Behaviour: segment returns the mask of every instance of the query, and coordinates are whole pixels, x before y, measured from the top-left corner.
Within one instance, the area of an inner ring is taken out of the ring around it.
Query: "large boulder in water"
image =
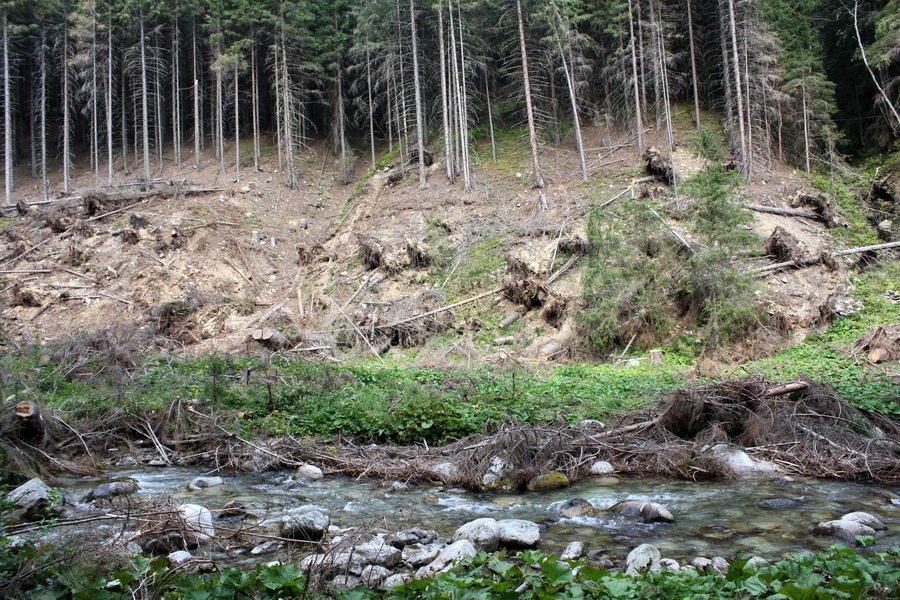
[[[859,546],[860,544],[856,537],[859,536],[874,536],[876,533],[875,529],[855,521],[842,519],[818,523],[812,530],[815,535],[826,537],[830,537],[849,546]]]
[[[454,541],[467,540],[473,544],[479,550],[489,552],[496,551],[499,545],[500,537],[498,525],[496,520],[492,518],[480,518],[469,522],[457,529],[453,537]]]
[[[527,483],[527,489],[530,491],[548,491],[557,489],[568,486],[570,482],[568,478],[564,473],[557,471],[553,471],[535,477]]]
[[[562,503],[558,508],[561,517],[570,519],[575,517],[592,515],[595,511],[594,506],[586,500],[578,498],[573,498]]]
[[[499,544],[504,547],[516,549],[525,548],[533,548],[537,546],[540,541],[540,527],[535,523],[530,521],[518,519],[503,519],[496,522],[499,536]]]
[[[279,529],[280,537],[301,541],[319,541],[324,537],[330,524],[330,518],[316,506],[309,506],[301,507],[282,517],[279,523]]]
[[[105,500],[115,497],[131,495],[137,493],[139,489],[139,485],[136,479],[124,477],[103,483],[99,485],[85,497],[85,501],[90,502],[97,500]]]
[[[613,505],[608,509],[610,512],[631,518],[640,518],[644,523],[663,522],[674,522],[675,519],[671,512],[663,506],[656,503],[637,500],[626,500]]]

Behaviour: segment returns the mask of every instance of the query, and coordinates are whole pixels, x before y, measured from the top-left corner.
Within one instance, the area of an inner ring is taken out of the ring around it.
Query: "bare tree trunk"
[[[452,148],[452,137],[450,129],[449,98],[447,76],[445,42],[445,35],[443,21],[443,6],[439,3],[436,7],[438,19],[438,39],[440,71],[440,82],[441,102],[442,124],[444,139],[445,166],[449,182],[453,183]]]
[[[140,25],[140,38],[139,43],[140,47],[141,73],[141,88],[142,132],[143,160],[144,168],[143,173],[145,180],[151,180],[150,165],[149,120],[149,106],[147,74],[147,64],[145,34],[142,10],[139,15]]]
[[[240,182],[240,132],[239,109],[239,76],[238,68],[239,60],[235,59],[235,64],[233,70],[234,117],[235,147],[235,181]]]
[[[122,154],[123,162],[123,172],[126,176],[130,174],[128,159],[129,153],[128,125],[127,116],[127,107],[128,105],[126,91],[126,78],[123,73],[120,77],[120,95],[121,117]]]
[[[734,0],[728,0],[728,12],[731,48],[732,53],[734,77],[734,87],[737,104],[739,135],[741,150],[741,171],[746,174],[748,170],[749,151],[747,146],[746,133],[746,128],[744,116],[744,104],[742,79],[739,59],[736,26],[736,18],[734,6]]]
[[[695,123],[697,131],[701,129],[700,118],[699,96],[697,70],[695,54],[695,46],[693,22],[692,9],[691,0],[687,0],[687,11],[689,40],[693,94],[694,103]]]
[[[254,171],[259,173],[261,156],[260,141],[259,104],[258,78],[257,71],[257,52],[256,43],[251,43],[251,105],[254,151]]]
[[[574,79],[574,74],[570,72],[565,56],[565,52],[559,39],[558,44],[563,68],[568,86],[572,112],[577,151],[579,155],[582,177],[583,181],[587,181],[588,177],[579,118],[577,100]]]
[[[7,205],[12,204],[13,176],[13,163],[12,154],[13,150],[12,129],[12,108],[11,104],[9,47],[7,14],[3,11],[2,20],[3,71],[4,113],[4,157],[5,179],[5,201]]]
[[[92,78],[91,97],[91,161],[94,173],[95,186],[99,184],[100,170],[99,160],[100,155],[99,144],[99,99],[97,45],[97,25],[96,2],[91,2],[91,55],[92,65],[91,74]]]
[[[900,131],[900,115],[881,85],[869,64],[865,48],[862,41],[858,23],[858,2],[854,2],[853,14],[854,28],[863,61],[864,64],[875,86],[887,107],[893,115],[895,122],[891,127],[891,131]]]
[[[419,69],[417,31],[415,14],[416,12],[414,0],[410,0],[410,18],[412,45],[413,71],[417,130],[417,139],[420,183],[420,188],[427,188],[427,177],[424,157],[425,153],[425,130],[426,126],[422,102],[422,97]]]
[[[516,0],[517,7],[518,25],[523,78],[529,134],[529,138],[532,157],[534,176],[533,183],[535,188],[544,188],[544,181],[540,167],[538,155],[538,146],[529,76],[528,65],[527,50],[525,40],[524,20],[522,6],[522,0]]]
[[[62,60],[63,114],[63,186],[65,195],[70,193],[71,159],[70,134],[70,113],[69,82],[69,59],[68,18],[68,5],[64,11]]]
[[[40,30],[40,48],[39,52],[40,88],[39,108],[40,112],[40,161],[42,197],[45,201],[49,199],[49,183],[47,169],[47,68],[46,50],[47,48],[46,33],[46,26],[42,22]]]
[[[640,155],[643,151],[643,120],[641,108],[642,103],[638,75],[638,63],[635,43],[633,9],[632,0],[628,0],[629,16],[629,48],[631,56],[634,102],[634,107],[636,126],[636,132],[637,150]]]
[[[371,166],[373,173],[377,167],[375,143],[374,112],[372,86],[372,79],[370,49],[367,42],[366,53],[366,69],[367,87],[369,134],[371,161]]]
[[[192,58],[193,92],[194,146],[194,168],[198,170],[201,166],[201,150],[202,126],[200,112],[200,95],[198,69],[197,44],[196,33],[196,23],[192,20]]]
[[[469,191],[471,187],[470,153],[468,129],[468,101],[466,79],[465,47],[462,24],[461,4],[457,3],[457,22],[459,42],[458,46],[459,52],[459,77],[457,81],[458,88],[459,120],[460,165],[463,178],[465,191]],[[451,12],[453,7],[451,1],[450,6]]]
[[[113,117],[113,44],[111,18],[107,17],[107,70],[106,93],[106,126],[107,148],[107,185],[111,186],[113,181],[114,173],[114,150]]]
[[[339,160],[340,181],[344,184],[349,183],[350,179],[350,172],[347,148],[345,123],[346,119],[344,103],[342,73],[339,64],[336,75],[337,91],[336,113],[335,117],[337,121],[337,152]]]
[[[173,140],[174,162],[177,167],[181,166],[182,143],[180,72],[180,31],[177,13],[174,17],[174,27],[171,56],[172,71],[171,76],[172,98],[172,126]]]
[[[807,98],[805,84],[805,73],[803,73],[801,77],[801,100],[803,124],[804,138],[805,171],[807,175],[811,175],[810,154],[810,147],[807,102]]]

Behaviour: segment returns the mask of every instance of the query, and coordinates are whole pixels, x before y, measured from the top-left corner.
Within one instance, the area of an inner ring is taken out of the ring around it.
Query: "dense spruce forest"
[[[258,167],[261,150],[276,146],[285,184],[294,188],[300,181],[298,154],[311,138],[328,139],[347,179],[354,160],[374,161],[376,143],[401,143],[401,150],[446,152],[447,176],[469,185],[475,157],[469,152],[471,135],[493,136],[494,129],[528,123],[535,187],[543,184],[537,149],[542,142],[573,134],[580,150],[581,123],[612,123],[633,129],[639,150],[646,126],[670,131],[670,103],[682,102],[721,113],[736,166],[752,181],[759,168],[777,159],[810,171],[839,157],[886,149],[900,133],[897,99],[900,89],[900,2],[828,0],[549,0],[473,0],[425,2],[414,0],[84,0],[4,1],[2,5],[3,115],[6,203],[29,165],[45,196],[69,192],[72,161],[89,159],[99,186],[124,173],[150,180],[166,161],[191,164],[211,145],[223,173]]]

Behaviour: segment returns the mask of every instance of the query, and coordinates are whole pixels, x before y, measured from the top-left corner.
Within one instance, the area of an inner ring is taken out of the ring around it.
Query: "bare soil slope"
[[[448,182],[440,159],[429,167],[428,187],[421,187],[415,173],[399,178],[406,166],[402,160],[365,178],[366,159],[359,160],[352,185],[339,185],[335,162],[324,147],[316,147],[307,155],[302,188],[286,189],[275,155],[264,156],[261,171],[244,168],[239,181],[207,156],[198,170],[189,155],[178,168],[171,159],[155,181],[140,183],[121,175],[112,187],[98,186],[92,172],[78,170],[71,197],[60,194],[44,205],[27,171],[17,172],[19,211],[6,205],[0,232],[0,326],[11,339],[57,340],[82,332],[113,327],[135,336],[144,346],[200,352],[257,347],[253,336],[272,348],[334,356],[340,346],[380,354],[395,346],[424,346],[418,364],[441,363],[453,352],[469,361],[571,356],[558,350],[570,346],[581,295],[579,263],[559,259],[560,244],[582,244],[589,207],[632,187],[634,194],[662,194],[665,188],[657,182],[634,183],[644,175],[642,161],[624,133],[594,127],[585,133],[592,175],[582,183],[573,144],[566,142],[543,151],[548,186],[541,190],[530,189],[525,141],[507,140],[498,163],[491,162],[490,146],[482,142],[472,191]],[[782,334],[800,335],[851,308],[846,270],[835,264],[822,264],[765,277],[770,293],[762,297]],[[826,226],[809,220],[754,212],[762,257],[765,240],[780,226],[806,253],[817,254],[835,244]],[[742,202],[784,208],[807,181],[781,167],[742,192]],[[676,155],[676,169],[684,176],[703,166],[682,147]],[[504,287],[504,291],[422,319],[410,318]],[[500,320],[524,312],[512,335],[497,328]],[[515,295],[530,282],[540,288],[540,303]],[[433,341],[433,334],[449,328],[456,333]],[[769,256],[747,267],[763,266],[777,259]]]

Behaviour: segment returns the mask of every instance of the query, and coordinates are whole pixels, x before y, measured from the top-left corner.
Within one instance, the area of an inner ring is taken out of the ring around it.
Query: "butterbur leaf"
[[[541,567],[544,573],[547,584],[554,586],[560,585],[574,581],[574,574],[569,566],[556,560],[547,560]]]
[[[188,592],[182,597],[182,600],[211,600],[212,596],[209,591],[195,589]]]
[[[292,585],[302,577],[302,572],[296,565],[290,564],[282,564],[269,567],[261,572],[259,578],[266,589],[274,590]]]
[[[756,576],[753,576],[748,578],[743,582],[742,589],[754,596],[758,596],[763,594],[768,590],[768,586]]]

